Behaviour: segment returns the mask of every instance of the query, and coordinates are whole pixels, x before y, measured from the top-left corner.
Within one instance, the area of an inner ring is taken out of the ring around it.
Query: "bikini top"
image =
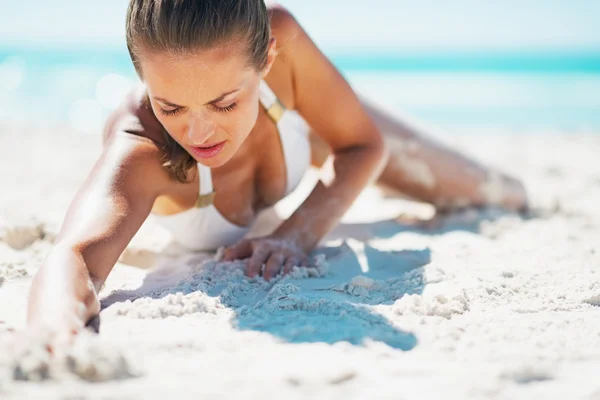
[[[234,224],[225,218],[221,214],[212,203],[213,192],[211,169],[198,162],[199,190],[198,198],[194,207],[188,210],[173,215],[160,215],[152,214],[155,221],[169,231],[172,235],[174,240],[188,249],[195,251],[202,251],[215,250],[222,246],[228,246],[234,244],[239,240],[251,229],[252,225],[246,227]],[[289,110],[284,107],[266,82],[260,81],[259,96],[260,102],[269,116],[276,124],[282,146],[284,159],[286,164],[287,178],[286,196],[290,194],[298,185],[309,167],[311,157],[309,137],[310,128],[303,118],[294,110]]]

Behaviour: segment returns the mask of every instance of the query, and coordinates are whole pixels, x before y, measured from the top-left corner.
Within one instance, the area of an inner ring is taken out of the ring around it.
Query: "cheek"
[[[161,122],[168,133],[177,141],[181,144],[185,142],[184,139],[188,130],[188,126],[187,121],[185,117],[178,118],[166,117],[162,117]]]
[[[184,135],[187,129],[187,125],[185,117],[174,118],[163,115],[158,107],[152,104],[152,108],[155,116],[171,137],[178,142],[181,143]]]
[[[259,108],[258,100],[257,102],[252,102],[243,107],[239,107],[237,111],[233,112],[228,118],[233,126],[231,127],[230,134],[235,137],[236,142],[241,143],[249,134],[256,124]]]

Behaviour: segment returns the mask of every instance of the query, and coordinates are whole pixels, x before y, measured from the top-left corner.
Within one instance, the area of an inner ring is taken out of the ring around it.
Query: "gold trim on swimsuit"
[[[198,194],[198,196],[194,205],[195,208],[202,208],[207,207],[213,204],[215,195],[215,191],[214,190],[210,193],[209,193],[202,195]]]
[[[277,124],[282,117],[286,109],[285,108],[281,103],[277,97],[274,102],[270,108],[266,110],[267,113],[272,120]]]

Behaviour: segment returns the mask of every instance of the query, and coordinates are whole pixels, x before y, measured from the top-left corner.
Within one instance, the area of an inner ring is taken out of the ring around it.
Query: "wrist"
[[[292,230],[287,229],[283,224],[271,235],[274,239],[286,242],[297,249],[300,250],[306,254],[309,254],[314,248],[316,244],[308,239],[314,235],[304,233],[296,228]]]

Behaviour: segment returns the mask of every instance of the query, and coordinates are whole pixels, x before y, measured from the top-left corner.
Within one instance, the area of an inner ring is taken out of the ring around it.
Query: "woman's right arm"
[[[67,212],[61,230],[51,251],[33,280],[28,303],[27,324],[29,328],[47,329],[56,334],[70,335],[80,330],[90,318],[99,313],[100,307],[97,294],[121,254],[149,214],[156,198],[167,191],[172,183],[161,162],[162,152],[154,142],[149,139],[122,132],[115,132],[109,139],[101,156],[94,166],[83,186],[76,195]]]

